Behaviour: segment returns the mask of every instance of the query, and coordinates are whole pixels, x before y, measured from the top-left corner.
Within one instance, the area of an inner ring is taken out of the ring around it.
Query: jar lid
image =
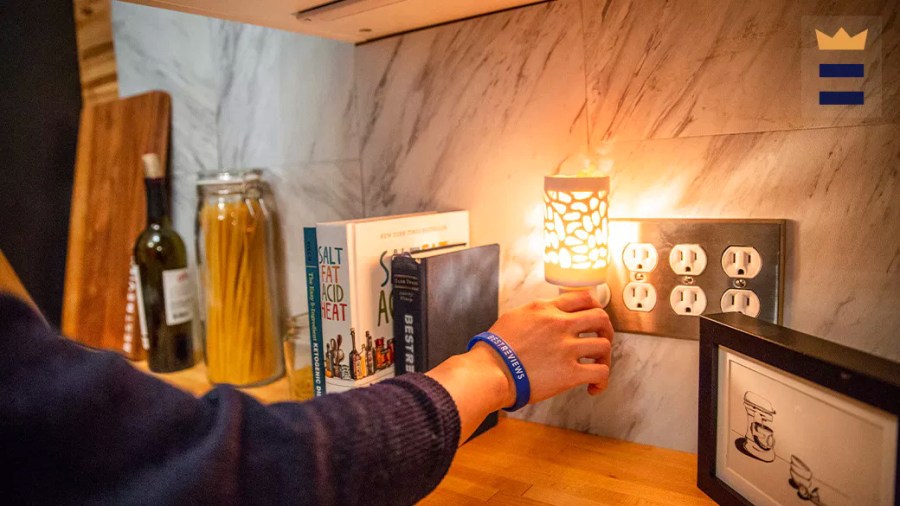
[[[251,169],[247,170],[237,170],[209,171],[198,173],[197,186],[208,186],[229,185],[241,183],[256,182],[260,181],[262,177],[262,169]]]
[[[285,319],[286,327],[286,337],[298,336],[307,332],[309,328],[308,314],[304,313],[303,314],[295,315],[289,317]]]
[[[308,326],[308,315],[304,313],[304,314],[293,315],[287,318],[286,322],[289,328],[302,328]]]

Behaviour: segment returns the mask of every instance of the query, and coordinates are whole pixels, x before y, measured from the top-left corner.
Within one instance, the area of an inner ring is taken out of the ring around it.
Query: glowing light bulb
[[[544,180],[544,253],[545,279],[552,284],[567,288],[592,287],[606,282],[609,245],[609,177],[577,176],[547,176]]]

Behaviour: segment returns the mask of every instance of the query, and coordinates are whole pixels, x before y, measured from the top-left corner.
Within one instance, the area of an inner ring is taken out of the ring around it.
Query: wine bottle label
[[[145,350],[149,348],[141,282],[140,281],[140,270],[131,258],[128,285],[128,289],[126,297],[126,313],[123,340],[123,351],[130,354],[135,352],[136,338],[135,331],[139,332],[140,345]],[[134,327],[137,322],[137,328]]]
[[[136,284],[136,289],[135,291],[137,300],[136,303],[137,308],[141,339],[141,345],[145,350],[149,350],[149,337],[146,320],[145,309],[143,298],[143,289],[141,281],[140,270],[138,266],[134,263],[132,258],[131,270]]]
[[[180,269],[173,269],[167,270],[162,273],[163,294],[165,310],[166,324],[170,326],[176,325],[191,321],[193,318],[193,292],[187,267]]]

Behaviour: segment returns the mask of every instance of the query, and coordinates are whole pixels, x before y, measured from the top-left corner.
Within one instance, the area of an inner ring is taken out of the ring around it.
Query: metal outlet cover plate
[[[752,290],[760,300],[759,319],[777,324],[782,324],[786,220],[686,219],[613,219],[610,223],[610,263],[607,282],[611,293],[610,304],[605,308],[617,332],[636,333],[695,340],[699,339],[699,316],[676,314],[670,303],[670,294],[677,285],[699,286],[706,295],[707,305],[702,314],[722,313],[721,298],[726,290],[734,288]],[[762,257],[762,268],[756,277],[739,281],[726,275],[722,265],[722,255],[729,246],[753,246]],[[705,270],[699,275],[684,276],[675,274],[669,265],[669,256],[673,247],[679,244],[699,244],[705,251],[708,260]],[[658,255],[657,265],[652,271],[645,273],[630,272],[624,265],[623,252],[629,243],[650,243],[656,248]],[[631,281],[643,281],[655,287],[657,303],[649,312],[632,311],[625,306],[623,295],[625,286]]]

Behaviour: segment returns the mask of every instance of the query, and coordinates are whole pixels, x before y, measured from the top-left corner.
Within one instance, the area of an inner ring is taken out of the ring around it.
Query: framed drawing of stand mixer
[[[700,327],[700,358],[698,446],[698,487],[721,505],[806,505],[827,506],[858,505],[891,506],[900,501],[898,486],[898,417],[900,413],[900,364],[805,334],[736,313],[702,316]]]

